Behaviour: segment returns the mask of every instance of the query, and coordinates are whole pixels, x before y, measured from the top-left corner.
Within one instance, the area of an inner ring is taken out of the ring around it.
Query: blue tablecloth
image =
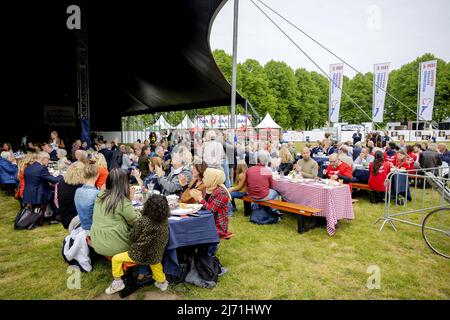
[[[177,253],[176,249],[182,247],[204,244],[217,245],[220,241],[217,232],[213,215],[208,211],[198,211],[199,217],[190,217],[179,220],[169,220],[169,239],[163,261],[164,271],[166,274],[175,275],[179,275],[179,269]]]
[[[319,167],[323,165],[325,162],[329,161],[329,158],[327,157],[313,157],[313,161],[314,160],[318,163]]]
[[[356,169],[353,171],[353,175],[352,182],[356,182],[361,183],[368,184],[370,173],[368,169]]]
[[[406,175],[396,175],[392,177],[391,189],[391,198],[395,198],[397,194],[405,196],[409,200],[411,200],[411,194],[409,185],[409,181]],[[368,169],[356,169],[353,173],[353,177],[352,182],[367,183],[369,179],[370,173]]]
[[[396,195],[402,195],[407,198],[407,200],[411,201],[411,195],[409,183],[409,180],[407,176],[408,175],[396,174],[392,177],[391,190],[391,199],[395,199]]]

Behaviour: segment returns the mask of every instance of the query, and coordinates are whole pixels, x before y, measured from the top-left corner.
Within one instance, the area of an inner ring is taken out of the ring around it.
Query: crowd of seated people
[[[17,189],[16,196],[23,206],[46,207],[53,213],[52,217],[70,231],[78,227],[87,232],[92,249],[99,254],[112,257],[112,273],[115,281],[105,291],[110,294],[123,289],[121,265],[126,262],[134,262],[151,266],[157,288],[166,290],[167,282],[161,264],[165,246],[168,240],[167,229],[169,211],[165,196],[177,195],[183,203],[198,203],[213,214],[218,237],[227,239],[233,234],[228,230],[229,218],[237,209],[235,200],[247,195],[256,202],[277,199],[280,194],[274,189],[273,170],[285,175],[293,171],[305,178],[314,179],[320,176],[351,185],[355,168],[361,166],[369,170],[370,175],[368,183],[372,192],[371,199],[374,203],[382,198],[387,189],[386,178],[392,168],[415,169],[418,163],[423,168],[439,167],[443,162],[450,163],[450,154],[445,144],[399,144],[377,135],[366,140],[358,135],[353,137],[353,142],[340,143],[327,137],[313,144],[308,144],[298,152],[292,142],[279,144],[275,140],[259,142],[238,142],[230,157],[230,141],[213,130],[197,138],[192,146],[183,135],[171,139],[136,141],[132,146],[100,140],[90,147],[79,139],[74,142],[68,155],[65,145],[56,132],[52,132],[49,141],[45,143],[24,143],[25,155],[17,161],[9,144],[3,144],[0,161],[0,183]],[[147,201],[142,212],[138,213],[133,206],[134,190],[132,183],[146,189],[158,190]],[[323,170],[316,159],[328,156],[327,166]],[[208,254],[214,255],[219,247],[213,247]],[[143,250],[152,250],[152,255],[146,255]],[[49,170],[49,162],[56,164]],[[53,169],[57,169],[60,174],[54,173]]]

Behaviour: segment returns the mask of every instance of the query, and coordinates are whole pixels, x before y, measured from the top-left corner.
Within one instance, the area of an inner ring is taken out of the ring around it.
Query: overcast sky
[[[391,69],[396,69],[423,54],[429,52],[446,61],[450,61],[450,0],[301,0],[261,0],[362,72],[373,71],[373,63],[391,62]],[[248,0],[239,0],[239,24],[238,61],[242,62],[249,58],[255,58],[263,64],[272,59],[285,62],[293,68],[303,67],[309,70],[319,70]],[[224,49],[227,53],[232,53],[233,0],[229,0],[218,14],[212,28],[210,40],[212,49]],[[329,64],[338,63],[339,61],[263,7],[274,18],[303,49],[317,61],[321,68],[328,72]],[[345,66],[344,71],[347,76],[353,77],[355,72]]]

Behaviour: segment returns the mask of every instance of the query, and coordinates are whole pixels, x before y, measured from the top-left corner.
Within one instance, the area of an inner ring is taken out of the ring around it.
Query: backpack
[[[166,274],[166,277],[169,282],[173,284],[177,284],[185,282],[186,277],[190,270],[193,257],[195,249],[191,247],[183,247],[177,248],[178,264],[178,274]]]
[[[278,222],[279,221],[278,214],[274,212],[272,208],[268,207],[261,206],[256,209],[253,209],[250,217],[250,221],[256,224],[273,224]]]
[[[210,256],[206,254],[195,255],[194,262],[195,266],[199,275],[203,280],[217,282],[218,280],[218,276],[221,272],[221,265],[219,259],[215,256]]]
[[[16,218],[14,224],[14,229],[17,230],[27,229],[30,230],[35,228],[43,223],[45,213],[45,209],[39,208],[33,209],[28,206],[22,209],[17,213]]]

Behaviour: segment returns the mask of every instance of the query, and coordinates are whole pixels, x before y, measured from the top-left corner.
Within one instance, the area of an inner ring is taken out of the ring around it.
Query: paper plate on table
[[[200,210],[203,206],[202,204],[190,204],[180,203],[180,209],[191,209],[192,213],[195,213]]]

